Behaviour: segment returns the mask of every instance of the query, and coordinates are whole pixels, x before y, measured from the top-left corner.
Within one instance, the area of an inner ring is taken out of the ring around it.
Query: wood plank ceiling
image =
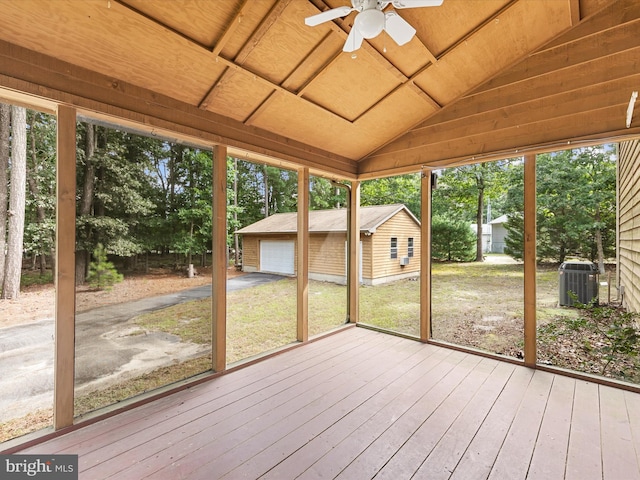
[[[250,158],[255,153],[347,178],[365,178],[515,155],[525,151],[549,151],[569,144],[577,145],[640,135],[640,113],[638,106],[630,129],[624,125],[631,92],[640,89],[640,3],[636,0],[445,0],[441,7],[397,10],[418,32],[409,43],[399,48],[384,32],[352,54],[341,51],[356,14],[314,27],[305,26],[304,17],[345,4],[350,0],[192,0],[170,1],[124,0],[0,0],[0,95],[9,98],[17,91],[75,105],[90,116],[108,115],[204,141],[224,143]]]

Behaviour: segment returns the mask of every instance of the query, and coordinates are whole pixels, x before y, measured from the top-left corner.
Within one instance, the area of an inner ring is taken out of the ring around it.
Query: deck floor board
[[[583,381],[360,328],[352,328],[172,394],[18,452],[23,453],[74,453],[79,455],[79,479],[236,479],[240,478],[291,479],[339,478],[344,479],[515,479],[640,479],[640,395]]]

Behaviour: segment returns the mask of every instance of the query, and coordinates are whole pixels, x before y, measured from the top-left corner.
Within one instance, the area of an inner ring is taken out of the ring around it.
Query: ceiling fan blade
[[[405,8],[432,7],[441,6],[444,0],[392,0],[391,4],[392,3],[394,7],[400,9]]]
[[[396,13],[391,11],[386,13],[385,18],[386,19],[384,28],[387,33],[397,44],[401,46],[407,43],[412,39],[416,32],[416,31],[412,26]]]
[[[322,23],[336,19],[347,15],[354,9],[348,6],[344,6],[325,11],[315,15],[310,16],[305,18],[305,24],[309,26],[316,26]]]
[[[360,48],[362,44],[363,40],[363,36],[354,25],[349,34],[343,47],[343,52],[352,52]]]

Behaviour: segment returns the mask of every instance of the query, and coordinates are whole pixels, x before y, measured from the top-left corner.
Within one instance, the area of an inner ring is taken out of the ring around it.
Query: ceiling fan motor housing
[[[354,25],[365,39],[369,39],[373,38],[380,34],[384,28],[385,24],[385,14],[376,8],[372,8],[363,11],[357,15],[355,20]]]

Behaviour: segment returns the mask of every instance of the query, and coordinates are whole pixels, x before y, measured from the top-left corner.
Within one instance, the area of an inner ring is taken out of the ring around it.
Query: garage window
[[[398,258],[398,241],[397,237],[391,237],[390,258],[394,259]]]
[[[407,257],[413,257],[414,255],[414,238],[410,237],[411,238],[408,238]]]

